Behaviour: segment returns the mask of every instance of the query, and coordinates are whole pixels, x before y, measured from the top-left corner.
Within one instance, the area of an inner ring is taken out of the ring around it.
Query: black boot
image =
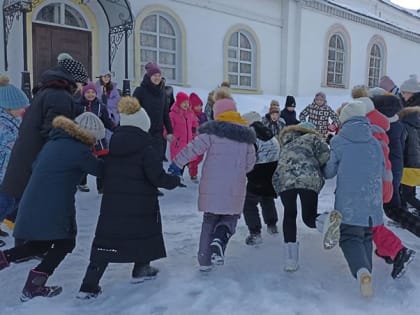
[[[95,298],[102,293],[101,287],[99,286],[99,282],[108,264],[98,265],[90,263],[88,267],[84,278],[78,294],[76,297],[79,299],[90,299]]]
[[[393,265],[393,269],[391,275],[394,279],[399,278],[405,273],[407,265],[413,260],[415,255],[415,251],[404,247],[399,252],[394,261]]]
[[[134,283],[140,283],[145,281],[146,280],[150,280],[155,278],[159,271],[157,268],[153,267],[148,263],[144,264],[145,263],[135,263],[132,273],[132,278],[131,282]]]
[[[56,296],[62,292],[62,287],[58,286],[44,286],[48,278],[48,274],[35,270],[31,270],[29,274],[20,299],[23,303],[37,296],[50,297]]]

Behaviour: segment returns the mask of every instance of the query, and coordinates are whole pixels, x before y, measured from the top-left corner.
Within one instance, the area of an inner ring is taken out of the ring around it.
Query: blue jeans
[[[0,223],[11,213],[12,213],[14,209],[18,206],[18,199],[17,199],[6,194],[2,192],[0,192]]]

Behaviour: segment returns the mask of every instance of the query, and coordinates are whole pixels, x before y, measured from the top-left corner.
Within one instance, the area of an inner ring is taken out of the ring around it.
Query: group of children
[[[101,291],[99,283],[109,263],[134,263],[132,282],[140,282],[154,277],[159,272],[149,262],[166,256],[158,200],[158,187],[172,189],[182,186],[181,179],[184,167],[188,164],[191,180],[197,180],[198,163],[204,159],[199,185],[198,208],[203,214],[198,253],[199,268],[204,272],[224,263],[227,244],[235,231],[238,220],[243,212],[250,233],[245,242],[249,245],[261,244],[261,225],[257,205],[261,204],[264,220],[270,233],[278,233],[274,198],[279,195],[284,206],[283,233],[285,245],[285,271],[298,270],[298,256],[299,244],[296,231],[297,195],[301,200],[303,221],[307,226],[321,231],[323,248],[330,249],[339,243],[352,274],[359,281],[362,295],[372,296],[372,238],[390,232],[383,228],[383,202],[389,202],[393,185],[387,162],[386,139],[381,143],[376,138],[374,124],[368,117],[372,110],[365,99],[356,100],[345,105],[339,114],[332,115],[333,124],[340,130],[329,146],[325,140],[329,124],[328,119],[317,124],[305,120],[307,116],[316,115],[313,106],[326,106],[325,93],[318,93],[309,108],[300,114],[300,123],[293,112],[296,105],[292,97],[287,98],[285,109],[281,113],[275,101],[270,106],[269,113],[262,118],[256,111],[241,115],[227,87],[215,91],[212,112],[214,120],[207,121],[202,112],[202,103],[198,95],[179,92],[170,111],[174,140],[170,144],[171,162],[167,175],[149,132],[150,119],[136,98],[124,97],[118,103],[119,127],[108,116],[101,117],[106,108],[99,104],[98,110],[92,110],[98,95],[92,83],[83,88],[84,112],[73,120],[60,116],[53,120],[50,138],[39,154],[20,204],[13,236],[26,240],[22,245],[0,252],[0,270],[8,267],[10,263],[29,256],[42,255],[41,263],[30,272],[20,299],[25,301],[36,296],[54,296],[61,292],[61,286],[46,286],[46,281],[65,257],[75,246],[76,227],[74,197],[81,177],[87,172],[103,180],[101,209],[91,250],[90,259],[78,296],[83,299],[96,297]],[[382,249],[392,247],[392,251],[380,253],[394,263],[393,278],[399,277],[415,254],[400,244],[382,244]],[[324,184],[324,178],[337,177],[334,211],[318,214],[318,195]],[[105,137],[105,124],[113,131],[104,160],[92,155],[92,147]],[[47,192],[50,204],[45,206],[42,197]],[[20,99],[19,108],[25,108],[27,101]],[[2,107],[13,117],[13,108]],[[395,235],[385,239],[396,242]]]

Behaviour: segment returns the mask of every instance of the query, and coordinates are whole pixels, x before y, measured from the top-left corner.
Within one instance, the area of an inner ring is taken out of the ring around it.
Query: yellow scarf
[[[222,121],[232,123],[240,124],[244,125],[248,125],[248,121],[242,118],[240,114],[238,112],[234,111],[227,111],[218,115],[215,119],[217,121]]]

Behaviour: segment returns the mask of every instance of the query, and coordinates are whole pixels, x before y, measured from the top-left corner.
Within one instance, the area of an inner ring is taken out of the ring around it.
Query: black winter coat
[[[51,132],[50,139],[43,147],[34,164],[34,169],[19,205],[14,232],[16,238],[28,240],[46,240],[71,239],[76,236],[75,201],[76,186],[80,181],[82,175],[87,173],[96,176],[101,176],[103,171],[103,162],[94,157],[91,149],[95,139],[81,129],[71,120],[63,117],[58,117],[53,122],[54,128]]]
[[[22,197],[25,188],[29,180],[32,170],[32,165],[38,154],[48,139],[52,121],[57,115],[62,115],[71,119],[74,119],[78,113],[78,109],[73,100],[72,94],[65,88],[56,88],[49,87],[45,88],[41,88],[36,94],[31,104],[24,114],[23,120],[20,126],[18,137],[13,147],[8,165],[1,187],[1,191],[13,197],[18,198]],[[69,84],[75,84],[71,76],[60,67],[58,66],[43,73],[42,80],[43,84],[53,81],[65,81]]]
[[[401,122],[404,124],[405,130],[405,135],[404,160],[404,168],[420,168],[420,106],[415,106],[413,107],[407,107],[402,110],[399,114]]]
[[[152,135],[156,135],[163,136],[163,127],[165,126],[166,130],[168,134],[172,134],[173,131],[169,116],[169,107],[171,107],[167,105],[167,96],[165,88],[164,80],[162,80],[160,85],[156,85],[152,83],[149,77],[145,75],[142,82],[140,86],[135,89],[133,96],[137,98],[140,104],[146,111],[151,121],[151,126],[149,132]]]
[[[158,187],[172,189],[178,186],[180,182],[179,177],[166,174],[163,168],[160,156],[152,144],[154,138],[139,128],[131,126],[122,126],[116,128],[111,138],[109,155],[105,157],[104,193],[102,200],[100,213],[91,252],[91,261],[114,262],[139,262],[146,263],[166,256],[162,230],[161,219],[158,198]]]
[[[286,126],[299,124],[300,122],[296,117],[296,111],[290,111],[286,108],[285,108],[281,111],[280,116],[280,117],[284,119],[286,123]]]

